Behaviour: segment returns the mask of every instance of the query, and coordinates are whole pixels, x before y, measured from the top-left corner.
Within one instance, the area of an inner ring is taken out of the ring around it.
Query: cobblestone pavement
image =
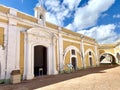
[[[35,79],[27,81],[22,81],[22,83],[18,84],[13,84],[15,85],[10,84],[6,85],[2,84],[0,84],[0,90],[120,90],[120,66],[102,66],[100,67],[87,69],[78,71],[73,73],[67,74],[54,75],[48,76],[36,77]]]

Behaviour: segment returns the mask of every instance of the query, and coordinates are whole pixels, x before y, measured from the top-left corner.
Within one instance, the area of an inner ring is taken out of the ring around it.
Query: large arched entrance
[[[100,63],[103,64],[115,64],[116,63],[116,59],[115,58],[112,54],[106,53],[102,55],[101,55],[100,59]]]
[[[42,74],[45,75],[47,74],[47,48],[43,46],[39,45],[38,45],[34,47],[34,76],[37,76]]]

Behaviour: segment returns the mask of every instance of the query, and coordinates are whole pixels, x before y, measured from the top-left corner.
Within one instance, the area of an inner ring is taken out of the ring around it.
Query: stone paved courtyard
[[[100,67],[87,69],[78,71],[73,73],[67,74],[54,75],[48,76],[36,77],[35,79],[27,81],[22,81],[22,83],[18,84],[10,85],[12,84],[5,85],[1,84],[0,86],[0,90],[120,90],[120,66],[114,66],[108,65],[110,66],[102,66]]]

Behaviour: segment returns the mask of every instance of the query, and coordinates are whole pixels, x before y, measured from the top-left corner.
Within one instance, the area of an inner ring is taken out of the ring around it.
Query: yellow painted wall
[[[62,28],[62,31],[68,34],[69,34],[80,37],[81,34],[74,32],[71,30],[65,29],[67,28]]]
[[[65,70],[68,69],[67,64],[70,64],[70,51],[68,51],[67,55],[66,53],[64,64],[65,64],[64,67]]]
[[[72,40],[76,41],[81,42],[81,39],[79,38],[75,38],[68,36],[63,35],[63,38]]]
[[[37,23],[38,20],[35,18],[31,16],[29,16],[25,14],[18,12],[17,11],[17,16],[23,19],[24,19]]]
[[[56,30],[58,30],[58,26],[48,22],[46,22],[46,26],[52,28]]]
[[[5,18],[1,16],[0,17],[0,22],[4,23],[8,23],[8,20]]]
[[[114,48],[110,49],[104,49],[106,53],[107,52],[114,53]]]
[[[63,50],[64,50],[68,47],[70,46],[74,46],[79,49],[77,50],[80,50],[80,44],[79,44],[73,42],[63,41]]]
[[[30,29],[28,28],[33,28],[30,26],[19,23],[17,23],[17,26],[26,28]]]
[[[103,54],[104,53],[110,53],[114,54],[115,52],[114,53],[114,48],[110,48],[112,49],[100,49],[99,51],[99,55]]]
[[[105,53],[105,50],[101,49],[99,51],[99,55],[102,55],[100,54]]]
[[[95,45],[95,43],[92,39],[92,41],[88,41],[84,40],[83,42],[91,45]]]
[[[85,52],[89,49],[91,49],[94,53],[95,51],[94,50],[94,46],[86,45],[84,45],[84,52]]]
[[[0,6],[0,12],[6,13],[6,15],[9,11],[9,8],[3,7],[5,6]]]
[[[4,43],[4,28],[0,27],[0,45],[2,45],[3,47]]]
[[[20,35],[20,71],[22,75],[24,71],[24,33],[21,32]]]

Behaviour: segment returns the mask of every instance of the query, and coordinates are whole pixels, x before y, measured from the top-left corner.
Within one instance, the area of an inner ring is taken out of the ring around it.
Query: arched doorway
[[[34,76],[37,76],[41,74],[46,75],[47,73],[47,48],[43,46],[39,45],[37,46],[35,46],[34,49]],[[40,69],[41,69],[41,70],[40,71]]]
[[[74,57],[73,56],[71,60],[73,67],[73,69],[76,70],[77,69],[76,62],[76,58]]]
[[[115,64],[116,63],[116,59],[115,58],[112,54],[106,53],[104,54],[100,57],[100,63],[105,64]]]

